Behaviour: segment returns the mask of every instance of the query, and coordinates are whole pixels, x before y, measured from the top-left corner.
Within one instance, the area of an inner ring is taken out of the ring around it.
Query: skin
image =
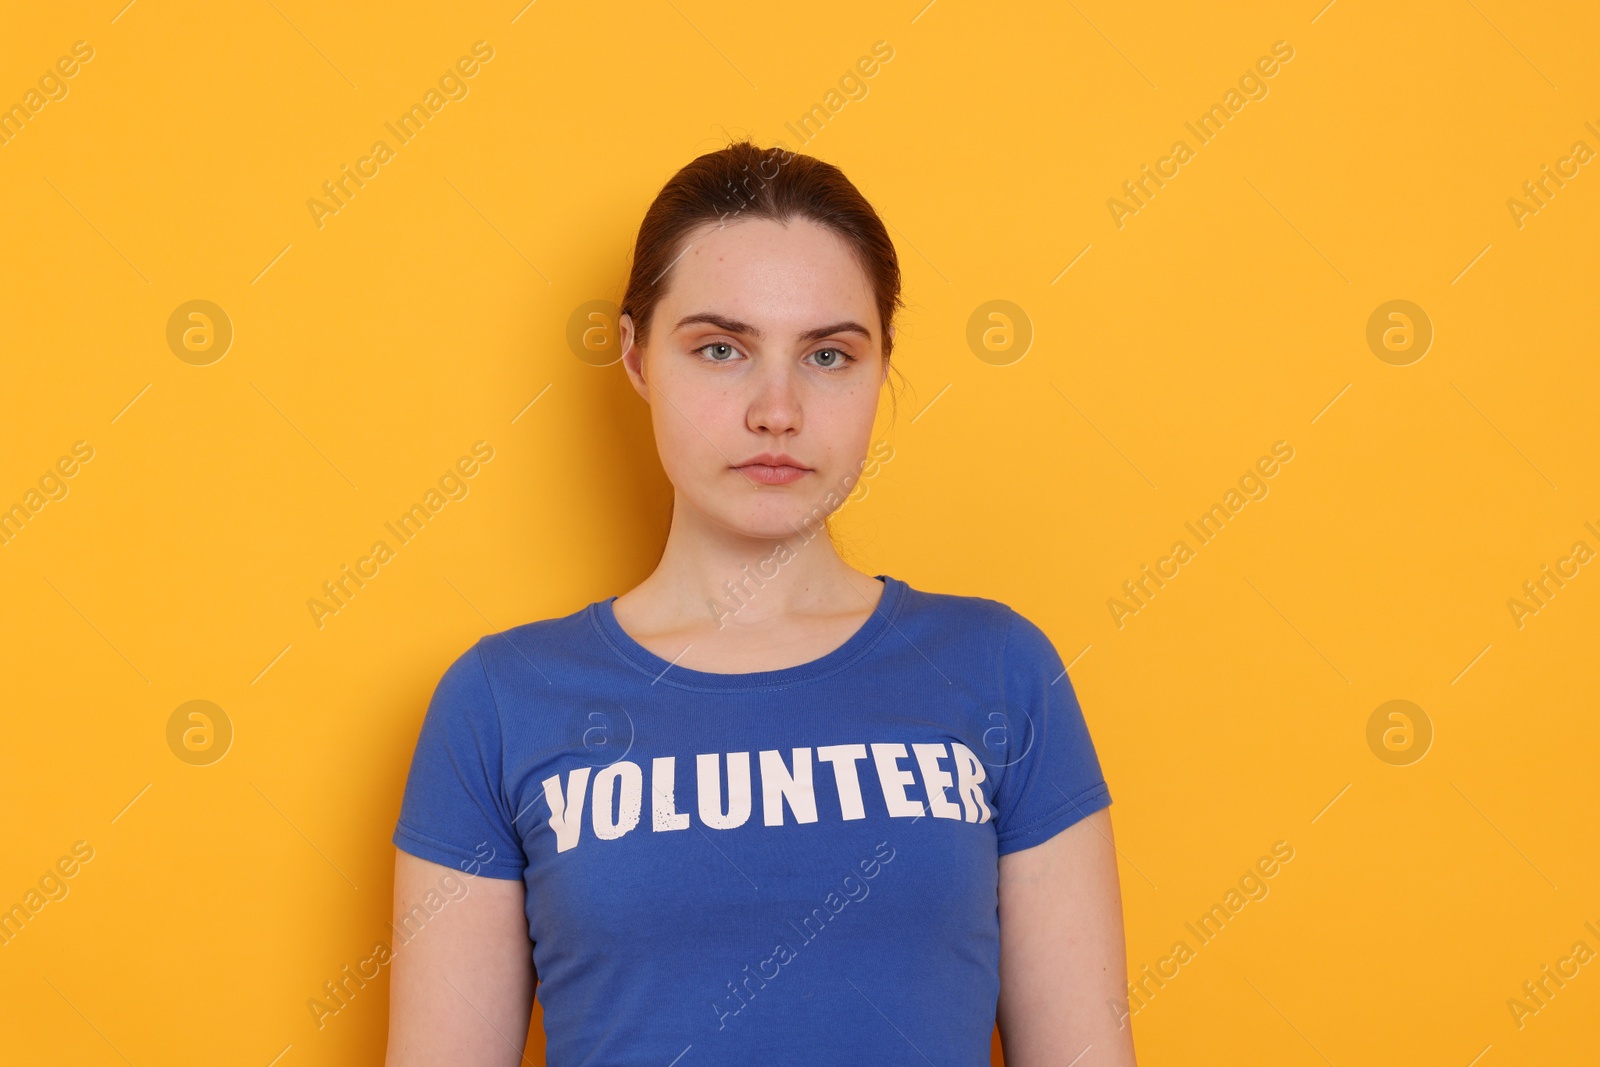
[[[386,1064],[390,1067],[432,1067],[449,1064],[464,1067],[511,1067],[524,1061],[522,1054],[528,1033],[536,979],[525,914],[523,881],[479,876],[472,877],[397,849],[393,922],[398,931],[415,930],[401,921],[450,875],[467,883],[468,892],[434,912],[408,942],[398,932],[390,941],[396,946],[389,965],[391,993]]]
[[[837,504],[826,503],[830,489],[841,502],[859,476],[888,369],[881,353],[881,327],[871,286],[846,243],[830,231],[807,221],[745,220],[730,225],[708,224],[692,234],[653,313],[647,346],[639,346],[631,316],[621,316],[622,361],[635,388],[650,406],[658,454],[675,494],[672,522],[661,562],[648,578],[613,603],[617,621],[640,645],[681,666],[724,674],[776,669],[814,660],[839,645],[864,624],[881,596],[883,583],[841,561],[825,535],[801,544],[791,531],[817,525]],[[714,614],[709,605],[737,606],[722,584],[765,558],[786,539],[798,552],[731,614]],[[812,470],[794,483],[777,486],[758,483],[736,468],[761,452],[785,453]],[[850,323],[860,329],[838,329],[808,340],[806,333]]]
[[[672,521],[661,561],[651,575],[612,604],[619,625],[642,646],[679,666],[718,674],[773,670],[809,662],[838,647],[866,622],[884,590],[881,582],[841,560],[819,523],[850,492],[866,456],[888,366],[882,355],[882,328],[869,280],[845,240],[813,222],[747,219],[705,225],[688,236],[641,344],[630,316],[620,317],[622,363],[634,387],[650,407],[658,455],[675,494]],[[999,859],[1000,985],[999,1022],[1008,1067],[1134,1065],[1131,1031],[1105,1005],[1126,996],[1123,926],[1109,811],[1100,811],[1041,844]],[[522,882],[477,876],[467,896],[446,906],[391,962],[390,1067],[442,1064],[500,1067],[521,1063],[535,979],[528,940]],[[448,869],[400,851],[396,869],[396,922]],[[777,486],[756,482],[740,467],[761,452],[786,453],[810,470],[795,482]],[[758,588],[751,582],[737,611],[725,587],[787,540],[795,554]],[[800,543],[808,522],[819,534]]]
[[[1136,1067],[1130,1019],[1122,1018],[1127,992],[1124,933],[1118,873],[1109,809],[1100,809],[1039,845],[999,857],[1000,987],[998,1022],[1007,1067]]]

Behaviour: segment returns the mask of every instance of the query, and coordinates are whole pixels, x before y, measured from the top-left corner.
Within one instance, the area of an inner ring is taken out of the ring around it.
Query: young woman
[[[536,982],[550,1065],[987,1064],[997,1018],[1009,1067],[1133,1065],[1119,893],[1106,784],[1072,686],[1051,640],[1028,619],[994,599],[929,592],[848,566],[825,535],[825,521],[860,480],[891,352],[901,273],[881,218],[833,165],[745,142],[696,158],[661,189],[640,227],[619,327],[625,372],[650,409],[660,461],[675,490],[670,532],[658,568],[632,591],[480,639],[443,674],[423,722],[393,840],[398,845],[389,1065],[491,1066],[521,1064]]]

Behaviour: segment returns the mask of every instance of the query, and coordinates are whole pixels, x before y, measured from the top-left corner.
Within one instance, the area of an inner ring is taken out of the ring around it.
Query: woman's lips
[[[763,484],[774,485],[788,484],[800,479],[805,473],[810,473],[808,469],[785,465],[774,466],[763,464],[749,464],[735,469],[744,473],[747,478]]]

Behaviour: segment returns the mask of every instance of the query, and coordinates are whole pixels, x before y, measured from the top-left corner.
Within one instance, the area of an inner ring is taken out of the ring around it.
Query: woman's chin
[[[804,503],[791,501],[781,506],[767,506],[737,509],[726,514],[722,525],[746,537],[757,540],[774,541],[800,539],[808,541],[811,535],[825,532],[824,521],[828,513],[824,508],[808,508]]]

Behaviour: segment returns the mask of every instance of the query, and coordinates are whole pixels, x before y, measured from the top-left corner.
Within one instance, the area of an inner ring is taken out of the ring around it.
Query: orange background
[[[1595,639],[1600,631],[1599,549],[1594,298],[1600,178],[1589,155],[1600,149],[1596,11],[1589,5],[1283,3],[1127,5],[811,4],[787,10],[733,3],[383,5],[134,3],[13,6],[0,39],[0,107],[56,92],[0,143],[6,254],[0,258],[0,507],[26,509],[0,549],[6,742],[0,749],[0,908],[20,902],[79,841],[93,854],[0,950],[0,1019],[15,1062],[380,1064],[387,1018],[386,973],[318,1029],[306,1002],[387,934],[398,797],[428,695],[449,661],[479,636],[627,590],[653,567],[670,503],[641,403],[608,350],[570,342],[620,297],[635,227],[659,185],[681,164],[743,132],[837,162],[886,217],[907,273],[898,416],[885,403],[878,435],[895,453],[837,520],[851,562],[929,590],[995,597],[1040,623],[1069,662],[1114,795],[1131,975],[1165,966],[1132,1018],[1141,1063],[1574,1065],[1598,1040],[1600,965],[1591,958],[1519,1023],[1508,1003],[1583,944],[1600,953]],[[494,457],[320,627],[307,605],[480,440]],[[493,53],[407,144],[385,130],[481,40]],[[1294,853],[1208,944],[1188,931],[1280,840]],[[1207,543],[1186,530],[1281,441],[1294,451]],[[1245,90],[1208,143],[1188,130],[1282,41],[1293,55]],[[307,207],[382,139],[395,151],[335,213]],[[1141,605],[1123,593],[1182,539],[1193,551]],[[1182,140],[1192,155],[1136,202],[1123,190]],[[214,304],[208,337],[171,331],[175,312],[195,299]],[[186,749],[176,709],[198,699],[220,708]],[[1536,606],[1523,589],[1548,566],[1569,572]],[[82,40],[93,55],[57,83],[45,77]],[[881,40],[893,54],[867,77],[846,76]]]

